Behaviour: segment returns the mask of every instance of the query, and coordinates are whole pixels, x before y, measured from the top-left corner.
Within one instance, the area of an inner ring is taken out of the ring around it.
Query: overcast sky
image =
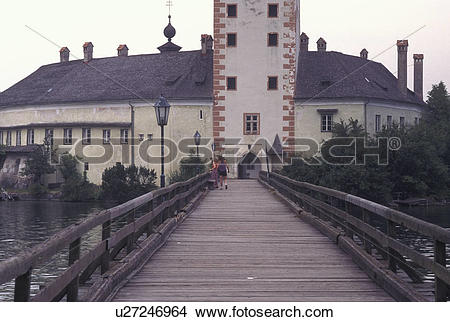
[[[5,90],[43,65],[59,61],[59,47],[67,46],[75,56],[82,57],[82,45],[86,40],[94,43],[94,57],[114,56],[119,44],[126,43],[130,49],[130,55],[158,52],[156,48],[166,42],[162,32],[167,23],[168,11],[165,0],[79,0],[75,2],[56,0],[16,0],[2,1],[0,27],[0,91]],[[355,55],[364,47],[368,49],[370,58],[382,63],[395,74],[397,67],[395,42],[425,25],[421,30],[409,37],[409,64],[413,64],[412,53],[425,53],[425,91],[431,90],[431,85],[442,80],[450,87],[450,0],[301,0],[301,30],[310,35],[310,49],[315,50],[315,42],[321,36],[328,42],[328,49]],[[177,34],[173,41],[185,50],[199,49],[201,33],[213,34],[213,0],[173,0],[172,21],[177,30]],[[409,67],[409,87],[413,88],[413,66]],[[47,40],[30,30],[26,25],[42,34]]]

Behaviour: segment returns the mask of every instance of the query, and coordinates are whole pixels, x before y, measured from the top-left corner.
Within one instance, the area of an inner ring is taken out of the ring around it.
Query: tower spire
[[[164,32],[164,36],[168,39],[167,43],[157,48],[159,49],[161,53],[166,52],[177,52],[181,50],[181,47],[177,46],[176,44],[172,43],[172,39],[176,34],[176,30],[171,23],[171,8],[173,4],[172,0],[167,0],[166,6],[169,8],[169,13],[168,17],[169,21],[168,25],[165,27]]]

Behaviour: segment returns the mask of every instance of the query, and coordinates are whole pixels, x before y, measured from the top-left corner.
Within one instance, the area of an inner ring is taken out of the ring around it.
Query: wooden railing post
[[[373,253],[372,252],[372,249],[371,244],[369,241],[369,235],[365,233],[363,233],[363,243],[365,251],[369,254]],[[363,222],[369,225],[370,225],[370,214],[367,210],[363,209],[362,210],[362,218]]]
[[[352,228],[350,225],[350,224],[347,220],[345,223],[345,228],[344,226],[346,236],[353,240],[354,236]],[[352,216],[351,211],[352,211],[351,206],[346,200],[345,202],[345,212],[350,216]]]
[[[393,272],[397,272],[397,266],[396,261],[394,257],[394,250],[388,247],[387,249],[387,253],[388,259],[389,269],[393,271]],[[392,238],[395,238],[396,234],[395,229],[395,224],[393,221],[389,220],[387,222],[387,235]]]
[[[133,251],[134,247],[134,241],[135,235],[133,231],[127,238],[127,254],[129,254]],[[135,209],[131,210],[133,211],[130,211],[127,217],[127,224],[131,224],[134,223],[135,219]]]
[[[146,231],[147,239],[153,232],[153,220],[152,220],[147,224]],[[152,212],[154,208],[154,203],[152,199],[148,204],[148,213]]]
[[[31,278],[31,273],[32,269],[30,269],[24,274],[19,276],[15,278],[14,300],[16,302],[28,302],[30,298]]]
[[[67,288],[67,302],[76,302],[78,299],[79,279],[79,275],[77,275],[69,284]],[[69,266],[73,265],[80,257],[81,239],[82,238],[79,238],[70,244],[69,249]]]
[[[435,302],[446,302],[448,294],[448,285],[443,281],[435,276]],[[446,267],[446,244],[435,239],[434,246],[434,259],[435,263],[439,264]]]
[[[105,274],[109,269],[110,267],[110,254],[108,244],[106,248],[106,249],[101,259],[101,275]],[[110,238],[111,236],[111,220],[105,222],[102,226],[102,241],[104,241]]]

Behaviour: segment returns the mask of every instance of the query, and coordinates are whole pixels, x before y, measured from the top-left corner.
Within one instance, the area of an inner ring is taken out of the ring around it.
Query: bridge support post
[[[67,288],[67,302],[75,302],[78,300],[79,278],[79,273],[70,283]],[[78,259],[79,261],[80,255],[81,239],[79,238],[69,245],[69,266],[73,265]]]
[[[345,232],[346,236],[348,236],[352,241],[353,239],[353,231],[351,227],[349,222],[347,220],[345,223]],[[346,213],[350,216],[352,215],[351,212],[351,205],[347,202],[345,200],[345,209]]]
[[[394,250],[388,247],[387,249],[387,253],[388,259],[389,269],[394,272],[397,272],[397,266],[396,261],[393,254],[394,254]],[[395,238],[396,234],[395,229],[395,222],[388,220],[387,223],[387,235],[390,237]]]
[[[101,275],[105,274],[109,269],[110,267],[110,255],[109,248],[107,245],[107,248],[102,256],[101,261]],[[111,222],[110,220],[105,222],[102,226],[102,241],[104,241],[110,238],[111,234]]]
[[[372,248],[369,239],[370,238],[368,234],[364,233],[363,236],[363,242],[365,251],[369,254],[372,254]],[[365,223],[369,225],[370,225],[370,215],[366,210],[362,209],[362,218],[364,222]]]
[[[446,267],[446,244],[435,239],[434,246],[434,259],[435,263],[439,264]],[[435,302],[446,302],[448,294],[448,287],[446,283],[439,278],[435,277]]]
[[[153,230],[153,220],[151,220],[147,225],[146,229],[146,233],[147,239],[151,234],[152,236]],[[148,203],[148,213],[152,212],[154,208],[153,204],[153,200]]]
[[[129,254],[133,251],[134,247],[134,242],[135,234],[131,232],[127,239],[127,254]],[[127,224],[131,224],[134,223],[135,219],[135,209],[134,209],[128,214],[127,219]]]
[[[19,276],[15,279],[14,300],[14,302],[28,302],[30,298],[31,276],[31,269],[24,274],[20,276]]]

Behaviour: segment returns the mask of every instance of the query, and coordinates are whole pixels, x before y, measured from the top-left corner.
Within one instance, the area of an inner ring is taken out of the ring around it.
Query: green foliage
[[[65,181],[62,187],[62,196],[63,200],[68,201],[86,201],[95,200],[99,198],[100,192],[100,188],[94,184],[90,183],[82,176],[78,170],[78,163],[77,159],[73,156],[69,154],[65,154],[61,156],[61,165],[60,170],[62,174]]]
[[[6,158],[6,152],[4,151],[5,147],[2,145],[0,145],[0,169],[2,168]]]
[[[121,164],[119,164],[111,168],[105,170],[102,176],[102,196],[104,199],[113,200],[122,203],[131,200],[156,189],[157,187],[155,183],[157,178],[155,170],[150,170],[144,167],[140,167],[134,166],[126,167]]]
[[[180,169],[171,173],[169,177],[169,182],[172,184],[178,182],[183,182],[188,180],[194,177],[199,174],[206,172],[205,160],[197,156],[194,151],[190,151],[189,157],[183,158],[180,162]]]
[[[311,166],[300,160],[294,160],[293,164],[283,168],[281,173],[294,179],[328,187],[356,195],[377,202],[386,204],[391,200],[393,192],[405,192],[410,197],[418,197],[433,196],[440,199],[450,197],[450,175],[449,171],[450,161],[450,99],[445,85],[442,83],[434,85],[428,96],[428,110],[420,124],[410,128],[402,128],[395,124],[389,129],[385,128],[376,137],[396,137],[401,139],[402,145],[401,149],[397,151],[390,151],[389,162],[387,166],[378,165],[375,159],[369,157],[365,166],[349,165],[332,165],[324,163],[317,166]],[[333,137],[362,137],[366,136],[364,128],[355,120],[351,119],[346,122],[341,121],[333,127]],[[346,152],[346,147],[335,149],[332,153]],[[366,137],[369,144],[375,143],[374,138]]]
[[[49,150],[43,147],[37,147],[35,151],[31,153],[30,158],[25,161],[25,167],[22,171],[21,174],[25,176],[33,176],[35,183],[40,183],[41,179],[44,175],[54,173],[55,169],[50,163],[50,154]]]
[[[48,189],[44,186],[38,183],[33,183],[35,184],[31,184],[28,190],[33,196],[39,197],[47,193],[48,191]]]

